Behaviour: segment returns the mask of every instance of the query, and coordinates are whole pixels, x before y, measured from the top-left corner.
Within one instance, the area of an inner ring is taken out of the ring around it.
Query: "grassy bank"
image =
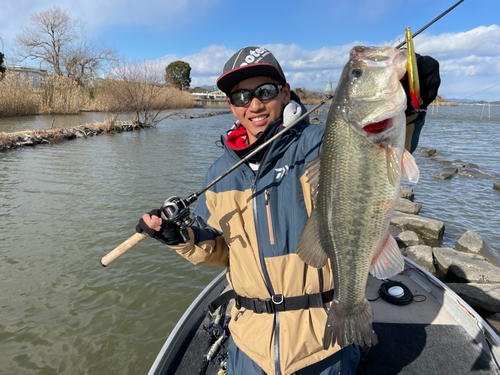
[[[33,87],[31,80],[18,74],[7,74],[4,79],[0,81],[0,116],[13,116],[47,114],[77,114],[84,111],[119,113],[134,111],[138,108],[145,108],[149,110],[163,110],[189,108],[193,106],[193,98],[189,93],[178,90],[174,88],[131,81],[101,80],[88,86],[83,86],[68,78],[52,76],[47,77],[39,88]]]

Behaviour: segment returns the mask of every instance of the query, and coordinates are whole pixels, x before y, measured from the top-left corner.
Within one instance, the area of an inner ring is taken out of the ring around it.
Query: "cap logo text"
[[[256,48],[255,50],[251,50],[247,56],[245,58],[245,62],[241,63],[239,67],[244,66],[249,64],[261,62],[262,58],[269,54],[269,50],[268,52],[265,48]]]

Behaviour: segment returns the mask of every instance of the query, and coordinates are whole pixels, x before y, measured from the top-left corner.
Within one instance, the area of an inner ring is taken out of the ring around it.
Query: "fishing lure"
[[[420,89],[416,57],[414,48],[412,35],[410,27],[406,27],[406,32],[407,54],[407,70],[410,92],[411,101],[414,109],[418,111],[420,106]]]

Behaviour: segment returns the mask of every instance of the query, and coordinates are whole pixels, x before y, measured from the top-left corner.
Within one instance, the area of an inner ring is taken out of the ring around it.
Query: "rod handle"
[[[144,232],[140,232],[142,233],[137,233],[132,236],[102,258],[100,262],[103,267],[106,267],[123,254],[136,245],[149,235]]]

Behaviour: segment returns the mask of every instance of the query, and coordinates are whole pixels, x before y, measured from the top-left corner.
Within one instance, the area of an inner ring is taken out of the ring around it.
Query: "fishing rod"
[[[333,97],[333,94],[325,97],[322,101],[296,120],[247,155],[218,177],[198,191],[190,195],[184,199],[177,197],[172,197],[166,200],[160,210],[163,219],[175,223],[180,226],[182,239],[187,240],[187,233],[186,228],[190,226],[196,221],[202,228],[206,224],[198,217],[191,218],[189,208],[192,203],[196,202],[201,195],[240,166],[245,163],[254,155],[286,132],[287,132],[303,119]],[[149,235],[144,232],[137,233],[121,244],[101,259],[101,264],[105,267],[122,255],[131,248],[136,245]],[[440,15],[411,36],[415,37],[460,4],[466,0],[461,0]],[[406,40],[395,47],[399,50],[406,42]]]
[[[163,219],[175,223],[181,227],[181,236],[187,241],[185,232],[186,228],[192,225],[195,220],[202,227],[205,225],[199,217],[191,218],[188,206],[197,201],[200,196],[218,182],[238,168],[256,154],[282,135],[290,130],[306,117],[328,101],[333,98],[333,94],[327,96],[311,109],[283,129],[254,150],[241,159],[226,171],[212,181],[196,192],[183,199],[176,197],[171,197],[165,201],[160,210]],[[140,233],[136,233],[101,259],[101,265],[105,267],[111,263],[141,241],[148,236],[144,231]]]
[[[412,39],[418,35],[423,31],[425,30],[437,21],[455,8],[463,2],[466,0],[461,0],[437,17],[419,30],[412,35]],[[402,42],[395,48],[399,49],[406,44],[406,40]]]

